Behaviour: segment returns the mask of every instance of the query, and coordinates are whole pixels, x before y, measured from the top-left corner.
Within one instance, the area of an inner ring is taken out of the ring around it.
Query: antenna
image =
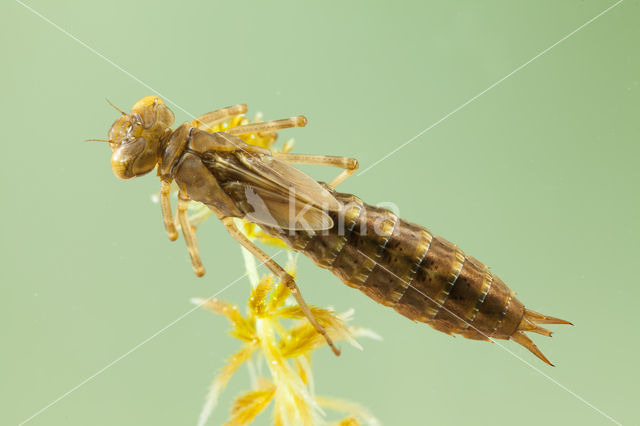
[[[114,105],[108,98],[105,98],[108,103],[115,109],[121,113],[123,115],[127,115],[127,114]]]

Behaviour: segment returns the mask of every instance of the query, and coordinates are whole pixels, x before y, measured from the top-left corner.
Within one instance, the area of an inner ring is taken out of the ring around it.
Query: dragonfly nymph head
[[[114,122],[109,131],[108,138],[112,151],[111,166],[114,173],[118,178],[127,179],[146,174],[155,168],[159,158],[162,138],[174,121],[174,115],[158,96],[148,96],[139,100],[133,107],[130,114],[120,111],[122,115]]]

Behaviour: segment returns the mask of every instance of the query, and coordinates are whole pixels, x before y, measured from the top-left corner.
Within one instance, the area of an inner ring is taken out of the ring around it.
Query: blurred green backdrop
[[[105,95],[126,111],[139,97],[157,92],[194,115],[240,102],[272,119],[305,113],[310,126],[285,132],[282,137],[296,137],[296,152],[356,156],[363,170],[613,4],[605,0],[562,1],[347,2],[302,3],[291,1],[252,2],[62,1],[27,0],[29,6],[92,49],[94,53],[16,1],[2,2],[0,17],[2,51],[0,115],[4,123],[0,260],[2,349],[0,357],[1,424],[16,424],[26,419],[190,310],[189,297],[210,295],[244,273],[239,248],[214,219],[200,227],[199,238],[208,275],[200,280],[193,275],[183,242],[170,243],[163,232],[159,208],[149,200],[160,184],[153,176],[123,183],[111,175],[108,147],[82,140],[103,137],[117,115],[104,101]],[[639,1],[626,0],[362,175],[348,180],[342,188],[370,202],[393,201],[405,218],[423,224],[486,263],[514,289],[527,307],[574,321],[576,327],[555,327],[554,339],[534,338],[557,367],[549,368],[513,342],[505,346],[545,375],[495,345],[451,338],[378,305],[305,259],[300,265],[299,282],[309,303],[356,311],[355,323],[375,329],[385,341],[363,340],[364,353],[346,346],[340,359],[321,349],[314,358],[317,392],[361,402],[387,425],[455,424],[611,424],[610,420],[575,395],[622,423],[638,422],[638,279],[640,114]],[[226,321],[200,309],[177,322],[31,420],[30,425],[194,424],[213,374],[239,345],[226,334]],[[224,422],[233,396],[250,386],[244,369],[231,383],[210,423]],[[244,279],[219,296],[242,305],[249,291]],[[335,171],[304,169],[324,180]],[[170,103],[179,123],[191,117]],[[269,424],[268,415],[256,423]]]

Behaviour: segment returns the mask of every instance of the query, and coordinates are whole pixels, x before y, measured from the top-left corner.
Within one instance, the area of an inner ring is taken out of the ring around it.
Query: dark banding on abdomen
[[[358,289],[377,302],[390,307],[412,320],[426,323],[438,330],[450,334],[456,333],[472,339],[485,340],[489,337],[507,338],[516,330],[524,311],[522,305],[500,279],[489,272],[488,267],[476,259],[463,253],[456,245],[439,236],[435,236],[422,226],[401,219],[389,210],[368,205],[351,194],[333,193],[345,207],[340,214],[332,213],[334,229],[312,234],[302,231],[292,232],[265,228],[266,232],[279,237],[292,248],[306,255],[318,265],[331,271],[346,284]]]

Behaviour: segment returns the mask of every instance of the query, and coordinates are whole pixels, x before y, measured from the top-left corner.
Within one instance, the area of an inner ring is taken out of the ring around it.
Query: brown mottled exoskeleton
[[[561,319],[545,316],[525,308],[510,289],[481,262],[464,253],[453,244],[418,225],[405,221],[388,210],[366,204],[355,196],[336,192],[334,188],[356,170],[359,165],[354,158],[282,153],[245,143],[238,135],[277,131],[285,128],[306,126],[307,120],[302,116],[269,122],[241,125],[219,132],[206,131],[220,123],[246,112],[246,105],[237,105],[208,113],[173,130],[174,115],[159,97],[149,96],[137,101],[129,115],[123,112],[110,128],[108,141],[112,150],[111,166],[116,176],[125,179],[143,175],[156,168],[161,181],[160,201],[166,230],[172,241],[178,236],[172,215],[169,196],[171,183],[175,180],[179,189],[177,214],[196,275],[203,276],[204,270],[198,251],[195,233],[187,214],[188,200],[195,200],[208,206],[224,224],[231,235],[261,261],[288,287],[311,323],[325,338],[335,353],[340,353],[307,306],[293,278],[236,227],[233,218],[243,218],[258,225],[267,233],[281,239],[291,248],[306,255],[318,265],[331,271],[346,284],[358,289],[376,301],[415,321],[421,321],[440,331],[478,340],[511,339],[522,345],[545,362],[551,364],[524,332],[529,331],[551,336],[551,332],[536,323],[569,324]],[[328,184],[319,183],[290,164],[312,164],[338,167],[344,170]]]

